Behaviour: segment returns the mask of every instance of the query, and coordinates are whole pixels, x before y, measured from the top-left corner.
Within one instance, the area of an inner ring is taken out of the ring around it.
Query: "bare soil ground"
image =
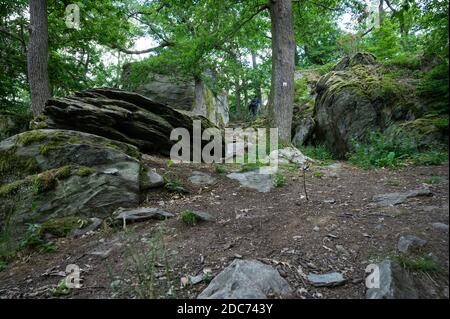
[[[178,217],[163,221],[151,221],[129,225],[126,232],[120,227],[104,229],[80,239],[62,239],[58,240],[59,250],[51,253],[23,255],[0,273],[0,298],[112,298],[116,297],[195,298],[207,285],[207,281],[194,285],[181,286],[181,277],[200,274],[208,267],[215,276],[236,258],[257,259],[275,266],[295,290],[291,298],[365,298],[365,267],[374,261],[397,254],[397,243],[401,235],[412,234],[429,241],[415,256],[433,255],[441,269],[437,272],[412,271],[423,298],[448,298],[449,241],[448,232],[435,229],[430,225],[436,222],[449,223],[449,165],[426,167],[411,167],[395,170],[364,170],[339,162],[341,167],[333,172],[326,166],[313,167],[307,178],[308,201],[304,196],[301,173],[294,170],[286,171],[287,184],[268,193],[261,193],[240,187],[238,183],[215,171],[211,165],[176,165],[168,167],[164,158],[146,157],[148,164],[162,174],[168,171],[177,176],[191,193],[184,195],[176,195],[163,190],[150,191],[143,200],[142,206],[158,207],[177,214],[187,209],[207,212],[216,218],[216,222],[206,222],[187,227]],[[400,205],[380,208],[372,204],[372,197],[380,194],[405,191],[424,187],[423,183],[432,176],[439,176],[435,184],[429,186],[434,196],[413,198]],[[57,296],[52,290],[62,278],[58,272],[64,271],[68,264],[75,264],[82,268],[83,285],[81,289],[73,289],[67,295]],[[302,274],[331,272],[340,271],[348,281],[344,286],[331,288],[315,288],[308,283]],[[213,186],[194,186],[187,180],[194,170],[206,172],[218,180]],[[146,264],[144,260],[150,260],[156,277],[145,277],[149,273],[139,267]],[[104,257],[89,255],[90,251],[103,248],[111,252]],[[149,243],[161,233],[163,248],[156,249]],[[155,264],[152,259],[155,254],[163,257]],[[317,170],[324,172],[325,176],[315,178]]]

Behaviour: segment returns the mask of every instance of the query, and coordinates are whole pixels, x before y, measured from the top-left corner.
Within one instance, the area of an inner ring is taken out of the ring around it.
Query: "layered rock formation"
[[[206,118],[187,111],[177,110],[162,104],[153,101],[139,94],[113,89],[93,89],[78,93],[73,96],[62,98],[54,98],[49,100],[45,109],[42,127],[60,129],[76,130],[101,136],[114,140],[124,142],[136,146],[144,153],[158,153],[164,155],[169,155],[171,149],[175,142],[170,140],[170,134],[174,128],[186,128],[192,135],[194,119],[201,121],[202,130],[215,126]]]
[[[194,112],[196,114],[204,116],[217,125],[223,127],[227,125],[229,121],[229,111],[228,96],[225,92],[221,94],[214,94],[208,86],[203,80],[196,80],[193,78],[183,77],[175,75],[170,75],[151,73],[148,77],[139,80],[139,84],[129,85],[127,82],[124,87],[129,87],[136,92],[151,99],[156,102],[167,105],[173,108]],[[124,81],[126,82],[132,71],[131,65],[127,65],[124,69]]]
[[[368,53],[358,53],[354,56],[344,58],[316,82],[309,79],[304,80],[299,100],[295,109],[293,131],[293,142],[298,146],[307,144],[324,145],[339,158],[344,158],[352,148],[353,143],[366,141],[370,134],[378,131],[383,132],[392,138],[413,141],[420,147],[429,147],[433,145],[448,144],[448,133],[441,129],[439,124],[443,119],[438,115],[434,114],[425,101],[415,94],[420,81],[405,76],[394,79],[400,71],[392,70],[377,61],[373,55]]]

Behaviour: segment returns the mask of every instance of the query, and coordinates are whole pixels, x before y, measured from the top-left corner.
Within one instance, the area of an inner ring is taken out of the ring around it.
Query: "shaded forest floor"
[[[217,172],[211,165],[174,165],[169,168],[165,159],[146,156],[145,160],[161,174],[171,171],[191,193],[184,195],[171,194],[164,190],[149,191],[141,206],[156,207],[178,214],[187,209],[207,212],[216,218],[216,222],[204,222],[194,226],[185,225],[178,217],[163,221],[151,221],[128,225],[126,232],[119,226],[114,229],[105,227],[95,233],[79,239],[59,239],[57,252],[24,255],[0,273],[0,298],[112,298],[116,297],[195,298],[207,285],[208,277],[198,284],[182,286],[182,277],[200,275],[205,269],[216,275],[236,258],[257,259],[275,266],[294,289],[293,298],[365,298],[365,267],[372,262],[398,255],[397,244],[400,236],[411,234],[427,240],[428,244],[408,258],[414,259],[429,255],[440,266],[438,271],[412,271],[422,298],[448,298],[449,241],[448,232],[432,228],[432,223],[449,223],[449,165],[426,167],[411,167],[395,170],[364,170],[342,163],[326,166],[313,166],[307,177],[308,202],[304,196],[301,172],[294,170],[285,170],[286,184],[267,193],[261,193],[240,187],[238,183]],[[373,196],[386,193],[400,192],[422,188],[427,180],[434,181],[429,187],[434,196],[411,198],[397,206],[377,207],[372,201]],[[54,289],[62,279],[61,274],[68,264],[77,264],[82,270],[83,285],[81,289],[75,289],[59,295]],[[306,281],[303,274],[333,272],[341,272],[348,281],[344,286],[331,288],[315,288]],[[202,171],[216,178],[215,185],[203,186],[193,185],[188,180],[193,171]],[[99,255],[90,254],[93,250],[103,252]]]

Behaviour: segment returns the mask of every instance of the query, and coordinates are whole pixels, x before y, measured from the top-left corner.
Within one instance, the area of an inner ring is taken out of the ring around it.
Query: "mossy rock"
[[[41,224],[51,220],[57,220],[71,216],[79,218],[106,218],[119,207],[133,207],[139,205],[140,195],[140,152],[133,146],[81,132],[61,130],[36,130],[17,135],[0,142],[0,199],[2,203],[0,211],[0,238],[5,238],[14,244],[26,230],[26,224]]]
[[[90,225],[91,221],[90,219],[76,216],[67,216],[69,217],[51,219],[41,224],[40,230],[42,235],[49,234],[59,238],[68,236],[70,233],[76,229],[82,229]]]
[[[429,114],[425,116],[411,121],[401,122],[390,127],[385,133],[392,138],[411,141],[421,149],[429,149],[435,147],[441,148],[444,147],[448,147],[449,137],[448,135],[449,115],[437,115]]]
[[[336,158],[344,159],[353,149],[354,142],[366,142],[372,132],[381,131],[395,132],[398,128],[406,138],[415,139],[422,144],[426,144],[428,139],[424,136],[436,136],[441,142],[447,140],[442,134],[438,137],[435,124],[425,119],[432,112],[417,94],[417,86],[419,82],[413,79],[399,77],[395,74],[406,75],[410,73],[389,70],[384,64],[379,63],[368,54],[359,54],[355,56],[344,59],[334,69],[319,80],[316,90],[317,94],[314,109],[313,119],[315,123],[314,131],[311,135],[310,144],[324,145],[331,150]],[[437,126],[446,126],[445,120],[440,119]],[[415,129],[409,129],[418,124],[420,128]]]

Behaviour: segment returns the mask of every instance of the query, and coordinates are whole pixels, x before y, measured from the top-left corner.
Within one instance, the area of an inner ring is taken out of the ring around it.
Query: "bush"
[[[349,161],[354,164],[363,168],[384,167],[394,167],[403,166],[408,164],[421,165],[438,165],[448,160],[448,150],[435,150],[431,149],[425,150],[420,150],[414,142],[410,140],[387,137],[381,133],[377,132],[372,134],[369,138],[367,143],[353,143],[353,152],[349,156]]]
[[[275,175],[274,184],[275,187],[281,187],[285,185],[286,185],[286,177],[282,174],[279,173]]]
[[[418,88],[418,95],[423,98],[427,100],[433,111],[439,114],[448,114],[449,85],[449,72],[447,62],[442,64],[438,65],[425,74]]]

